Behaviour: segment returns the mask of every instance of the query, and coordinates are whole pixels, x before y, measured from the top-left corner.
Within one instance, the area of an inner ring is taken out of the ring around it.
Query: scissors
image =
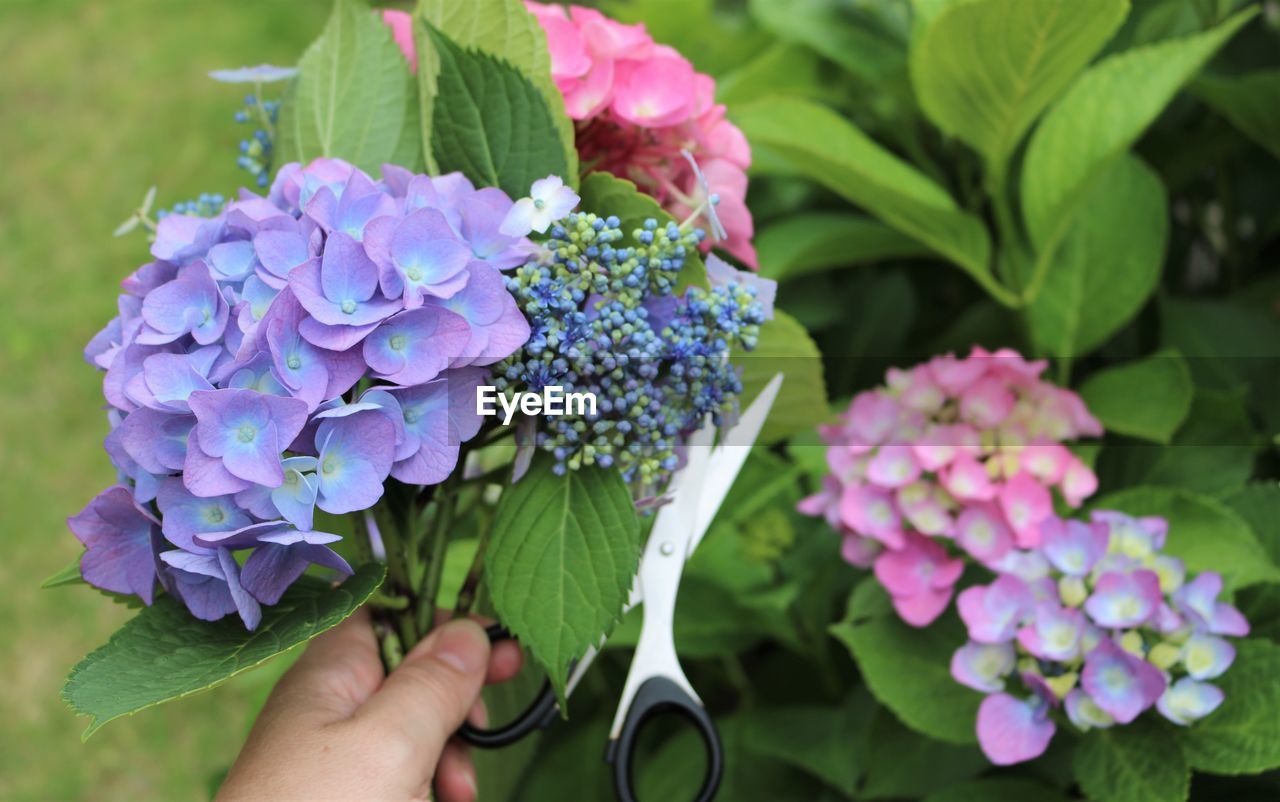
[[[711,448],[717,431],[710,419],[688,439],[688,462],[671,480],[672,502],[660,508],[648,539],[624,614],[644,602],[643,624],[610,733],[605,760],[612,765],[616,795],[621,802],[634,802],[633,765],[638,734],[646,722],[657,715],[672,712],[685,716],[701,736],[707,753],[707,770],[696,801],[708,802],[714,798],[723,774],[723,748],[712,720],[681,668],[675,646],[673,628],[676,598],[684,566],[704,537],[759,434],[779,391],[784,376],[776,374],[715,448]],[[533,731],[549,726],[558,715],[559,705],[548,682],[532,705],[507,725],[487,731],[466,723],[457,732],[465,742],[484,748],[498,748],[515,742]],[[575,663],[566,682],[565,696],[572,694],[604,644],[604,638]],[[491,641],[512,637],[499,624],[489,628]]]

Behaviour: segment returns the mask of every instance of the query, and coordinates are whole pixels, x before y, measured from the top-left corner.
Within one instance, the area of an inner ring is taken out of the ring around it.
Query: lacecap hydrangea
[[[526,2],[547,36],[552,78],[565,100],[565,112],[575,121],[577,149],[584,165],[633,181],[679,220],[706,203],[715,206],[711,232],[725,250],[753,270],[757,267],[752,216],[745,203],[752,152],[744,134],[726,118],[726,106],[715,102],[715,80],[699,72],[675,49],[655,42],[643,24],[625,25],[591,8]],[[410,16],[404,12],[384,11],[385,20],[411,64],[417,64]]]
[[[775,283],[735,269],[713,255],[707,257],[708,290],[693,285],[677,292],[679,275],[704,235],[699,228],[651,219],[627,233],[617,217],[574,212],[551,229],[542,259],[519,268],[508,279],[508,286],[533,326],[526,346],[496,367],[498,388],[537,391],[549,385],[592,395],[598,404],[591,415],[541,418],[532,439],[526,432],[523,442],[553,454],[558,472],[587,465],[618,468],[638,499],[660,491],[670,473],[678,466],[683,437],[710,416],[716,424],[735,413],[742,386],[737,368],[728,359],[731,350],[749,351],[755,346],[760,324],[772,316]]]
[[[908,369],[890,369],[885,385],[856,395],[838,424],[821,427],[830,474],[824,477],[822,490],[800,503],[801,512],[823,517],[844,536],[842,555],[857,567],[874,567],[876,577],[889,592],[899,616],[913,626],[926,626],[945,611],[964,566],[963,555],[999,571],[1018,549],[1038,546],[1042,523],[1053,514],[1054,491],[1070,506],[1077,506],[1098,487],[1093,471],[1064,444],[1081,437],[1102,435],[1102,428],[1076,393],[1041,380],[1045,361],[1028,361],[1007,348],[991,353],[976,347],[967,359],[944,355]]]
[[[157,583],[199,618],[213,620],[237,612],[249,628],[312,563],[348,574],[351,567],[329,547],[340,537],[313,529],[316,508],[335,515],[363,510],[380,500],[387,477],[412,485],[438,484],[454,470],[460,444],[478,433],[474,388],[489,381],[490,368],[525,344],[531,330],[499,272],[523,265],[534,251],[523,209],[497,188],[476,189],[461,173],[431,178],[387,165],[379,182],[340,159],[282,166],[265,198],[246,191],[212,215],[168,214],[157,224],[150,261],[123,281],[117,315],[88,345],[85,358],[102,370],[111,431],[104,444],[121,478],[68,522],[86,548],[81,563],[83,579],[102,589],[153,601]]]
[[[954,653],[950,673],[959,683],[987,694],[979,709],[975,728],[983,751],[996,764],[1012,764],[1042,755],[1056,731],[1054,710],[1063,709],[1067,720],[1079,730],[1126,725],[1151,708],[1176,725],[1186,726],[1214,711],[1224,700],[1223,690],[1210,682],[1231,667],[1236,651],[1227,638],[1247,636],[1250,626],[1238,610],[1220,599],[1223,577],[1210,571],[1188,579],[1183,561],[1162,552],[1168,525],[1161,517],[1135,518],[1115,511],[1097,510],[1087,522],[1051,517],[1040,523],[1041,538],[1035,548],[1013,551],[992,583],[966,588],[958,597],[957,608],[968,629],[969,641]]]

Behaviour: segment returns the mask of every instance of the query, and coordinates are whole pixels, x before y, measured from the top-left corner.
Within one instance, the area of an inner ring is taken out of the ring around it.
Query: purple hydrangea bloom
[[[329,568],[345,576],[354,573],[348,563],[327,545],[342,540],[339,535],[298,529],[286,522],[276,521],[255,524],[232,531],[207,534],[197,539],[198,545],[220,551],[254,548],[239,574],[240,584],[260,603],[270,605],[276,603],[288,587],[312,564]]]
[[[471,250],[459,240],[443,214],[433,208],[424,208],[407,216],[392,228],[388,226],[368,233],[369,247],[382,256],[381,288],[388,298],[402,298],[407,309],[420,306],[425,297],[447,298],[460,291],[467,281],[466,267],[472,258]]]
[[[326,185],[315,192],[305,206],[306,214],[328,234],[340,232],[358,241],[363,239],[365,228],[373,219],[395,215],[396,205],[392,198],[377,188],[369,177],[356,170],[348,179],[344,187],[338,193]]]
[[[1101,626],[1111,628],[1127,628],[1143,625],[1150,621],[1157,612],[1163,598],[1158,577],[1152,570],[1138,570],[1130,573],[1109,572],[1102,574],[1095,585],[1094,592],[1085,603],[1085,610],[1093,621]]]
[[[1120,723],[1128,723],[1154,704],[1165,691],[1166,679],[1160,670],[1142,658],[1131,654],[1117,646],[1108,638],[1104,638],[1086,657],[1081,678],[1081,687],[1100,708]]]
[[[1241,637],[1249,634],[1249,624],[1238,610],[1229,604],[1217,600],[1223,586],[1221,575],[1213,572],[1204,572],[1174,593],[1174,601],[1180,611],[1190,618],[1197,629],[1214,634]]]
[[[302,336],[301,329],[306,319],[306,311],[290,291],[286,290],[280,293],[272,304],[260,328],[265,330],[265,341],[271,357],[272,376],[293,395],[305,401],[310,409],[314,409],[325,400],[337,397],[349,390],[364,374],[366,367],[358,345],[343,351],[331,350],[314,345]]]
[[[497,270],[507,270],[525,263],[528,259],[528,250],[522,245],[528,242],[521,237],[505,234],[500,230],[502,222],[513,206],[511,199],[499,189],[485,188],[468,195],[459,202],[456,229],[461,237],[470,247],[475,258],[484,261]]]
[[[389,318],[370,334],[363,342],[363,359],[375,376],[398,385],[406,386],[425,383],[435,378],[450,364],[449,354],[461,354],[471,338],[471,329],[467,320],[449,311],[433,307],[421,307],[400,312]]]
[[[307,404],[299,399],[281,397],[237,389],[222,389],[212,391],[192,393],[190,403],[197,420],[195,431],[199,450],[209,457],[219,459],[228,473],[242,480],[276,488],[284,481],[279,457],[306,424]]]
[[[312,246],[320,241],[320,233],[318,228],[310,238],[295,224],[292,228],[274,229],[263,231],[253,238],[253,247],[261,268],[257,273],[258,279],[274,289],[282,289],[287,283],[289,273],[295,268],[318,256],[318,249]]]
[[[300,529],[311,530],[313,523],[314,509],[317,501],[319,484],[315,474],[317,463],[316,458],[308,456],[286,458],[282,463],[285,473],[284,483],[270,491],[270,502],[279,515]]]
[[[500,189],[477,189],[460,174],[429,178],[388,165],[381,183],[340,159],[282,166],[266,198],[244,191],[210,217],[170,214],[159,223],[150,261],[123,281],[116,316],[88,343],[84,358],[101,369],[111,431],[103,443],[122,480],[69,523],[87,547],[83,568],[89,582],[152,600],[156,578],[198,617],[212,620],[236,611],[250,627],[310,563],[350,571],[327,546],[336,536],[312,532],[316,507],[340,514],[365,510],[381,497],[388,474],[417,485],[440,482],[456,467],[460,443],[476,435],[475,386],[493,381],[485,368],[517,351],[529,337],[529,326],[497,269],[525,264],[537,251],[528,240],[497,231],[513,203]],[[350,395],[359,384],[364,397],[352,404]],[[214,536],[241,532],[234,541]]]
[[[333,350],[345,350],[359,342],[382,321],[399,309],[402,305],[378,293],[378,269],[359,244],[346,233],[336,232],[329,236],[321,261],[310,260],[289,273],[289,285],[298,300],[310,315],[301,325],[301,334],[316,345]]]
[[[151,253],[156,259],[177,265],[184,265],[207,254],[208,250],[222,239],[225,233],[225,215],[219,215],[213,218],[206,218],[193,215],[171,214],[158,221],[155,239],[151,247]]]
[[[453,359],[451,366],[488,365],[501,360],[524,344],[529,339],[530,326],[511,294],[507,291],[502,277],[494,268],[479,262],[471,262],[467,268],[467,283],[461,290],[447,299],[428,298],[425,304],[444,308],[460,316],[468,325],[469,336],[458,356]]]
[[[228,549],[220,548],[198,553],[178,549],[162,552],[159,556],[166,564],[174,583],[176,593],[195,617],[210,621],[217,620],[232,612],[237,612],[248,629],[255,630],[262,617],[259,602],[241,585],[240,568]]]
[[[249,525],[252,521],[249,515],[238,506],[233,496],[200,497],[191,493],[178,478],[170,478],[160,485],[156,500],[162,516],[162,532],[168,541],[184,549],[191,550],[194,536],[202,533],[223,531]]]
[[[966,686],[985,693],[991,693],[1003,690],[1005,686],[1004,678],[1012,672],[1016,663],[1016,651],[1011,643],[987,644],[970,641],[955,652],[951,662],[951,674],[956,681]]]
[[[149,605],[152,601],[157,572],[154,548],[158,538],[159,522],[136,502],[128,488],[117,485],[105,490],[97,496],[78,514],[68,519],[68,525],[86,549],[81,561],[81,575],[90,585],[113,592],[136,595]]]
[[[435,484],[447,477],[456,466],[460,444],[477,433],[481,422],[475,411],[475,388],[488,380],[486,371],[475,369],[454,369],[446,372],[441,378],[429,383],[406,388],[370,392],[365,398],[389,411],[399,411],[405,438],[398,446],[391,475],[400,481],[412,484]]]
[[[1072,576],[1083,576],[1089,573],[1106,552],[1110,537],[1108,527],[1104,524],[1061,519],[1053,516],[1040,524],[1041,548],[1045,556],[1059,571]]]
[[[1018,642],[1030,654],[1043,660],[1068,661],[1079,653],[1086,626],[1085,618],[1079,610],[1059,607],[1055,602],[1040,602],[1035,608],[1031,623],[1018,632]]]
[[[1034,602],[1032,591],[1024,581],[1010,575],[1002,574],[989,586],[974,586],[961,592],[957,600],[957,609],[968,628],[970,638],[981,643],[998,643],[1010,641],[1014,638],[1020,625],[1031,610]]]
[[[297,75],[298,71],[296,67],[283,67],[266,64],[262,64],[257,66],[215,70],[208,73],[209,77],[216,81],[228,83],[270,83],[288,79]]]
[[[382,495],[384,481],[390,473],[396,446],[396,429],[387,417],[375,411],[363,411],[352,415],[325,420],[316,431],[316,444],[319,451],[316,475],[318,486],[317,505],[327,512],[338,514],[366,509],[374,504]]]
[[[171,342],[187,334],[203,345],[215,342],[221,337],[229,316],[229,308],[215,280],[202,262],[188,267],[174,279],[148,294],[142,306],[142,316],[147,325],[138,335],[136,342],[146,345],[157,345]]]
[[[1223,638],[1198,633],[1191,635],[1183,645],[1181,660],[1191,678],[1195,680],[1213,679],[1223,674],[1233,664],[1236,654],[1235,648]]]
[[[1184,677],[1171,685],[1157,700],[1157,708],[1166,719],[1180,726],[1187,726],[1215,711],[1226,698],[1222,690],[1211,684],[1197,681],[1191,677]]]

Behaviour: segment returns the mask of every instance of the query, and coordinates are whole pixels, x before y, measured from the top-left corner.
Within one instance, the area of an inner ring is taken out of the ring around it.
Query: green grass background
[[[112,723],[83,745],[79,739],[87,720],[77,718],[60,702],[59,689],[69,668],[128,618],[130,612],[83,588],[39,589],[39,582],[73,560],[80,549],[63,522],[114,478],[100,443],[106,431],[98,372],[82,361],[82,346],[113,313],[119,280],[148,258],[141,233],[114,240],[110,232],[133,210],[150,184],[159,186],[158,205],[166,206],[208,190],[229,195],[248,178],[235,167],[236,145],[244,129],[231,121],[246,88],[215,83],[205,76],[210,69],[260,63],[292,64],[322,26],[330,4],[323,0],[0,0],[0,351],[0,539],[0,743],[0,800],[182,800],[207,798],[210,786],[233,759],[257,705],[281,669],[277,666],[247,675],[215,691]]]

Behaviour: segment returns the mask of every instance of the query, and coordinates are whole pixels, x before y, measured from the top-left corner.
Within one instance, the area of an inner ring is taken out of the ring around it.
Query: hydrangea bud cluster
[[[1248,635],[1249,625],[1237,609],[1218,599],[1223,587],[1221,575],[1205,572],[1188,581],[1183,561],[1161,552],[1168,528],[1164,518],[1135,518],[1114,511],[1094,511],[1089,522],[1051,517],[1040,523],[1041,540],[1033,549],[1013,551],[994,581],[962,590],[956,603],[970,640],[953,655],[950,672],[959,683],[987,694],[979,709],[976,726],[981,748],[995,764],[1009,764],[1032,759],[1043,753],[1057,729],[1049,711],[1063,707],[1068,720],[1081,730],[1127,724],[1152,707],[1172,723],[1185,726],[1211,713],[1222,703],[1225,694],[1209,681],[1223,674],[1234,661],[1235,650],[1225,637]],[[1014,685],[1024,691],[1024,699],[1011,694]]]
[[[552,384],[567,391],[593,394],[597,402],[595,414],[543,417],[536,435],[536,446],[555,455],[557,472],[589,465],[616,466],[640,495],[653,491],[677,465],[681,436],[698,427],[707,414],[719,419],[734,412],[742,385],[736,368],[727,361],[731,348],[753,349],[760,324],[772,313],[773,283],[736,270],[714,256],[708,256],[709,289],[694,287],[675,293],[681,269],[704,235],[700,231],[650,219],[626,236],[618,217],[575,212],[551,230],[544,258],[518,269],[507,283],[531,325],[531,336],[523,349],[497,367],[499,388],[537,391]]]
[[[245,109],[235,112],[234,119],[238,124],[255,126],[248,137],[240,141],[237,166],[254,177],[255,183],[258,187],[267,187],[270,181],[274,155],[273,135],[281,102],[277,100],[266,100],[255,94],[248,94],[244,100]]]
[[[1096,491],[1096,476],[1063,443],[1103,431],[1077,394],[1041,380],[1045,361],[1030,362],[1008,349],[991,353],[976,347],[967,359],[944,355],[908,369],[890,369],[886,385],[858,394],[839,423],[821,428],[830,470],[819,493],[800,502],[800,512],[823,517],[844,536],[842,552],[847,561],[861,567],[873,566],[904,622],[925,627],[946,609],[963,568],[962,555],[999,570],[1016,550],[1038,546],[1042,523],[1053,514],[1053,490],[1072,507]]]
[[[105,371],[103,386],[112,429],[104,444],[121,478],[68,522],[85,547],[81,575],[96,587],[152,601],[157,582],[203,620],[238,613],[249,629],[311,563],[349,573],[347,563],[329,547],[339,536],[313,530],[316,508],[335,515],[363,510],[378,502],[388,476],[413,486],[440,483],[454,469],[461,443],[478,433],[474,388],[489,381],[489,368],[522,346],[530,330],[498,271],[522,264],[534,248],[524,234],[500,232],[515,205],[500,189],[476,189],[459,173],[432,178],[387,165],[379,182],[340,159],[319,159],[306,166],[291,163],[281,168],[266,198],[245,191],[211,217],[172,213],[158,222],[150,261],[123,281],[117,316],[87,345],[86,359]]]
[[[224,196],[218,193],[202,193],[195,199],[176,203],[173,207],[166,209],[160,209],[156,211],[156,219],[161,220],[172,214],[206,217],[213,217],[225,206],[226,200]]]
[[[730,254],[757,270],[752,218],[745,201],[751,150],[741,131],[726,119],[725,105],[715,103],[715,81],[709,76],[696,72],[688,60],[672,48],[656,43],[642,24],[624,25],[590,8],[526,2],[545,32],[550,53],[552,78],[563,96],[568,116],[576,121],[576,145],[583,164],[633,181],[679,220],[707,214],[713,234]],[[411,64],[416,64],[411,18],[403,12],[384,11],[384,18]]]
[[[236,84],[252,84],[255,91],[245,96],[242,108],[233,115],[237,124],[254,126],[251,135],[240,141],[237,165],[254,177],[256,186],[266,188],[270,182],[274,160],[274,136],[280,105],[279,100],[267,100],[262,96],[263,85],[288,80],[297,74],[297,68],[263,64],[256,66],[210,71],[209,76],[218,82]]]

